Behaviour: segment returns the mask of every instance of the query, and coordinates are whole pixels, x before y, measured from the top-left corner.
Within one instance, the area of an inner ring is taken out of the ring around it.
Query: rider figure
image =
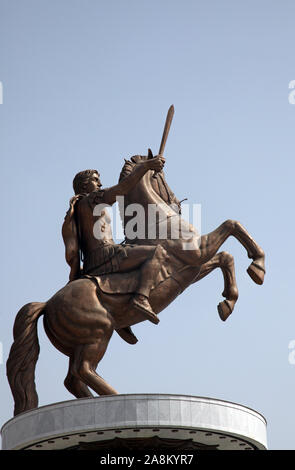
[[[139,280],[136,292],[132,299],[132,305],[154,323],[158,323],[158,318],[154,313],[149,302],[149,295],[154,280],[167,256],[166,252],[161,245],[154,246],[144,245],[118,245],[113,241],[109,216],[106,209],[101,210],[98,216],[93,215],[94,207],[98,204],[112,206],[116,201],[116,197],[126,195],[137,184],[148,170],[161,171],[165,163],[165,159],[161,156],[155,156],[136,165],[133,171],[116,185],[105,189],[101,189],[100,174],[95,170],[86,170],[78,173],[73,180],[75,195],[70,201],[70,208],[66,215],[62,230],[66,251],[66,259],[71,268],[70,275],[70,281],[77,279],[83,274],[98,275],[118,272],[123,273],[139,268]],[[99,225],[100,231],[99,237],[94,235],[94,224]],[[83,256],[83,273],[80,268],[80,251]]]

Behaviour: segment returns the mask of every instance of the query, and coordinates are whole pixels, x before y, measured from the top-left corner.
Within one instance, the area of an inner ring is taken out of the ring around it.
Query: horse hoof
[[[136,344],[138,341],[137,337],[134,335],[131,329],[131,327],[127,326],[129,327],[126,327],[119,329],[116,330],[120,337],[130,344]]]
[[[222,321],[224,321],[229,317],[232,312],[233,309],[230,304],[230,301],[225,300],[220,303],[219,303],[217,307],[219,315]]]
[[[253,261],[249,267],[248,266],[247,272],[251,278],[256,284],[261,285],[262,285],[264,281],[265,271],[264,267],[263,267],[259,264],[257,262]]]

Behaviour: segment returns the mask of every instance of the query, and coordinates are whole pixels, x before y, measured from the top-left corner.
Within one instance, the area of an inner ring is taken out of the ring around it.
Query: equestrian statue
[[[227,220],[210,233],[202,235],[181,216],[181,204],[166,182],[163,170],[165,163],[164,150],[174,111],[173,105],[168,112],[158,155],[154,156],[149,148],[147,156],[136,155],[125,161],[117,184],[109,188],[102,188],[99,171],[85,170],[78,173],[73,180],[74,195],[62,226],[62,234],[65,246],[65,257],[70,269],[69,282],[46,302],[32,302],[22,307],[16,316],[13,331],[14,339],[7,362],[7,376],[15,402],[14,415],[38,407],[38,397],[35,385],[35,368],[39,353],[37,322],[42,315],[46,334],[53,345],[69,358],[69,369],[63,385],[77,398],[92,397],[90,389],[99,395],[117,394],[116,390],[97,374],[96,369],[104,355],[114,330],[131,345],[138,341],[130,326],[148,320],[155,324],[159,322],[158,314],[189,286],[205,277],[216,268],[220,268],[224,279],[223,301],[218,304],[218,314],[224,322],[233,311],[238,295],[233,257],[227,252],[219,250],[228,237],[233,236],[243,245],[252,261],[247,271],[252,280],[259,285],[263,284],[265,272],[264,252],[243,226],[235,220]],[[125,241],[117,245],[113,240],[110,217],[107,208],[113,205],[118,200],[125,236]],[[138,211],[135,224],[133,215],[136,207]]]

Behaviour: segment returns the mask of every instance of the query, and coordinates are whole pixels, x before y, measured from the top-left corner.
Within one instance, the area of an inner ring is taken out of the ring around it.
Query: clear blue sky
[[[142,392],[179,393],[224,399],[253,407],[267,418],[269,447],[273,449],[295,449],[294,424],[294,400],[295,366],[289,363],[289,344],[295,337],[294,292],[294,141],[295,107],[288,102],[288,83],[295,79],[294,40],[294,1],[132,0],[38,0],[0,0],[0,80],[3,85],[3,103],[0,107],[1,202],[1,339],[5,363],[12,341],[12,329],[15,316],[20,307],[31,301],[45,301],[67,282],[68,275],[60,229],[72,190],[72,178],[76,172],[86,168],[98,168],[105,186],[116,183],[124,159],[135,154],[146,154],[148,146],[157,153],[168,106],[174,103],[175,115],[166,149],[166,179],[178,198],[202,205],[202,231],[208,233],[229,218],[240,220],[267,253],[267,276],[263,287],[256,286],[245,273],[249,262],[244,249],[236,240],[228,240],[223,247],[234,255],[240,296],[233,315],[224,324],[218,317],[216,306],[222,299],[223,281],[219,270],[187,290],[161,314],[158,327],[145,322],[133,328],[140,341],[132,347],[114,335],[98,371],[120,393]],[[45,335],[40,320],[39,333],[41,352],[35,373],[40,405],[71,399],[63,384],[67,369],[67,358],[54,349]],[[3,363],[0,367],[0,424],[13,417],[13,405]]]

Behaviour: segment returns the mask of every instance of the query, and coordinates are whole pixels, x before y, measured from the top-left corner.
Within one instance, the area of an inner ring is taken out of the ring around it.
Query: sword
[[[175,106],[171,105],[168,111],[164,128],[161,142],[158,155],[161,156],[163,155],[166,143],[170,128],[171,124],[174,114],[174,107]],[[153,177],[156,178],[158,173],[157,171],[154,171]]]

